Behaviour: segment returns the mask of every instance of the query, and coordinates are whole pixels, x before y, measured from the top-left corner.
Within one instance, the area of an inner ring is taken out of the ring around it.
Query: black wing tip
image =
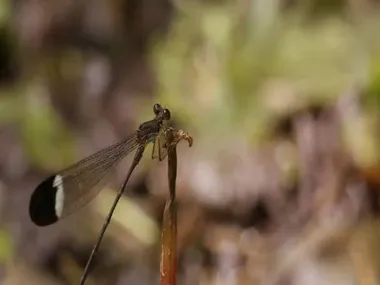
[[[57,188],[53,186],[55,175],[53,175],[45,180],[36,188],[31,197],[29,207],[29,215],[34,224],[38,226],[47,226],[53,224],[58,221],[58,218],[55,211],[56,195]]]

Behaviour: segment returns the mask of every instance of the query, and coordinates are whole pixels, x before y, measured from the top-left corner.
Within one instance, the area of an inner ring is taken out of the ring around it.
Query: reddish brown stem
[[[161,261],[160,265],[161,285],[176,285],[177,269],[177,213],[175,197],[176,188],[177,164],[177,156],[176,147],[180,140],[184,139],[188,141],[190,148],[192,145],[193,140],[188,134],[181,130],[175,130],[171,128],[168,128],[165,133],[167,141],[166,145],[168,153],[168,180],[170,193],[170,197],[165,206],[163,217],[163,223],[161,241]]]

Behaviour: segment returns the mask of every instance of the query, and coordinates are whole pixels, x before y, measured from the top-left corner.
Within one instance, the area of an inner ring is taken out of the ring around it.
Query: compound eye
[[[168,109],[164,109],[163,112],[163,119],[165,120],[169,120],[171,116],[170,111]]]
[[[160,104],[156,104],[153,106],[153,110],[156,116],[157,115],[158,115],[162,109],[161,105]]]

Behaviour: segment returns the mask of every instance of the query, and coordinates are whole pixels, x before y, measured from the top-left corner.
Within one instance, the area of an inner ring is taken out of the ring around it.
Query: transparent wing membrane
[[[74,212],[88,203],[106,186],[113,171],[120,161],[124,159],[128,154],[139,146],[136,133],[121,142],[104,149],[90,156],[68,168],[57,174],[62,176],[62,184],[64,191],[64,200],[62,216],[59,218],[62,218]]]

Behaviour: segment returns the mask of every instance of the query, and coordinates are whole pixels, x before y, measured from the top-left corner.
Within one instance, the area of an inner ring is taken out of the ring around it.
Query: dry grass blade
[[[187,133],[181,130],[176,130],[170,127],[166,132],[168,156],[168,178],[170,194],[170,198],[166,203],[164,211],[161,244],[161,262],[160,267],[161,281],[161,285],[176,285],[177,257],[177,216],[175,196],[175,190],[177,171],[177,156],[176,147],[179,142],[183,139],[187,140],[191,148],[193,140]]]

